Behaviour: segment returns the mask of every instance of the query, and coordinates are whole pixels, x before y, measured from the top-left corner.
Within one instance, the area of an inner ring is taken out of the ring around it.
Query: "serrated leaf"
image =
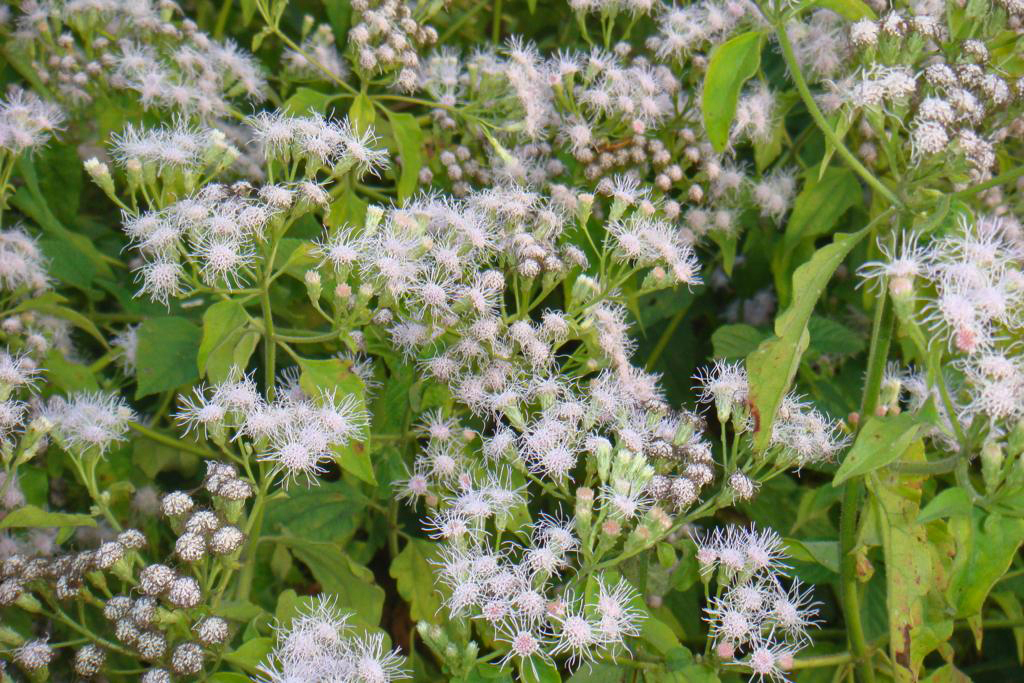
[[[187,319],[174,316],[148,319],[141,324],[138,330],[137,363],[136,378],[137,382],[136,399],[189,384],[199,378],[197,360],[201,337],[201,331],[198,326]]]
[[[833,478],[833,486],[838,486],[852,477],[859,476],[874,471],[895,461],[902,455],[916,438],[923,424],[919,416],[912,413],[907,412],[896,415],[883,417],[871,416],[867,420]]]
[[[40,187],[36,168],[31,157],[23,155],[18,160],[18,172],[25,184],[16,191],[9,199],[10,203],[32,219],[45,233],[73,245],[89,258],[96,269],[97,274],[109,278],[113,276],[110,266],[89,238],[65,227],[49,209],[48,202]]]
[[[747,357],[746,365],[750,379],[750,394],[755,422],[755,449],[762,452],[767,447],[776,413],[784,396],[789,389],[799,366],[800,360],[809,343],[807,324],[814,307],[835,270],[853,247],[866,233],[866,229],[850,234],[837,234],[832,243],[816,251],[808,261],[797,268],[792,279],[793,301],[787,309],[776,318],[773,338],[765,341]]]
[[[738,35],[715,47],[710,56],[703,86],[701,106],[705,128],[709,138],[716,151],[722,152],[726,147],[740,92],[746,81],[755,75],[760,65],[760,55],[763,36],[760,31],[749,31]]]
[[[51,349],[46,356],[47,383],[67,393],[78,391],[96,391],[99,387],[95,375],[87,366],[68,360],[60,350]]]
[[[92,517],[82,514],[72,514],[46,511],[34,505],[25,505],[10,512],[0,520],[0,529],[13,528],[27,528],[76,527],[85,526],[96,527],[96,522]]]
[[[888,472],[882,476],[869,478],[869,489],[877,504],[886,571],[885,575],[889,621],[889,646],[895,682],[904,683],[918,682],[925,657],[952,635],[953,621],[928,614],[927,598],[933,587],[944,582],[941,566],[929,541],[926,529],[915,522],[920,510],[921,478]],[[909,458],[915,462],[923,459],[923,443],[917,441]]]
[[[836,574],[840,573],[840,550],[838,541],[804,541],[788,538],[785,541],[788,553],[795,559],[807,562],[811,562],[821,565]]]
[[[401,159],[401,172],[396,187],[399,201],[403,202],[411,196],[416,191],[418,184],[418,176],[423,164],[422,148],[423,142],[423,134],[416,117],[409,113],[398,113],[388,110],[387,114]]]
[[[429,620],[433,619],[441,606],[441,599],[437,591],[431,562],[437,558],[439,548],[436,544],[416,538],[410,540],[392,562],[389,570],[390,576],[396,580],[399,593],[410,606],[410,615],[413,621]]]

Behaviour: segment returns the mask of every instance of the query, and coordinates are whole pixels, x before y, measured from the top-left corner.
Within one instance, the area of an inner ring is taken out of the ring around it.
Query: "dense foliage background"
[[[18,680],[269,681],[721,681],[1012,681],[1024,676],[1024,362],[1024,241],[1020,202],[1024,7],[1014,0],[872,1],[418,0],[23,0],[0,8],[0,437],[0,679]]]

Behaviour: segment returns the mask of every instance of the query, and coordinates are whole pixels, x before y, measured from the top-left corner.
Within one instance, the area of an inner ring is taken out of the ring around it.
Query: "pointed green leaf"
[[[702,92],[702,109],[704,124],[709,138],[716,151],[722,152],[726,147],[740,92],[746,81],[755,75],[760,65],[760,56],[763,34],[759,31],[750,31],[738,35],[715,47],[710,56]]]
[[[888,465],[898,459],[917,437],[922,425],[921,417],[912,413],[906,412],[898,415],[882,417],[872,416],[867,420],[833,478],[833,486],[838,486],[852,477],[862,475]]]
[[[390,122],[394,139],[401,157],[401,171],[397,184],[398,198],[400,202],[405,201],[415,192],[418,185],[418,176],[423,164],[422,148],[423,142],[423,134],[416,117],[408,113],[396,113],[389,110],[387,115]]]
[[[0,520],[0,529],[13,528],[32,528],[96,526],[96,522],[92,517],[82,514],[71,514],[46,511],[34,505],[25,505],[10,512]]]
[[[807,324],[815,305],[835,270],[853,247],[866,233],[866,229],[850,234],[837,234],[832,243],[816,251],[808,261],[796,269],[792,277],[793,302],[775,321],[775,336],[761,343],[759,347],[747,357],[746,364],[750,380],[750,397],[755,425],[755,448],[759,451],[766,450],[771,436],[771,429],[778,409],[796,374],[802,355],[809,343]]]

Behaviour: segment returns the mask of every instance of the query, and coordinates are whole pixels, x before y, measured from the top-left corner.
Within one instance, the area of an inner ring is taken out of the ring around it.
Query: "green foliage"
[[[793,275],[794,298],[789,308],[777,317],[774,328],[776,336],[761,343],[756,350],[747,356],[746,363],[751,380],[750,392],[755,420],[755,448],[762,451],[767,447],[776,413],[785,394],[789,389],[799,366],[800,360],[810,341],[807,325],[817,301],[834,271],[865,233],[861,231],[853,234],[837,234],[832,244],[818,250],[808,261],[797,268]]]
[[[710,56],[701,99],[703,120],[710,140],[716,150],[721,151],[726,147],[740,92],[746,82],[755,75],[760,66],[761,52],[764,35],[759,31],[750,31],[738,35],[715,47]]]
[[[174,316],[147,319],[142,324],[138,332],[136,397],[139,398],[185,385],[199,378],[197,362],[202,332],[190,319]]]

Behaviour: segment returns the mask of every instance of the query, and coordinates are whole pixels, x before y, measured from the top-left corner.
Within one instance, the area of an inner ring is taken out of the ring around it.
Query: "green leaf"
[[[61,223],[49,209],[48,202],[40,187],[38,176],[32,158],[24,154],[18,161],[18,171],[25,184],[9,198],[10,203],[32,219],[42,230],[50,236],[73,245],[89,258],[96,269],[98,275],[111,278],[113,274],[103,254],[99,252],[91,240],[86,236],[70,230]]]
[[[67,300],[55,292],[47,292],[38,297],[22,302],[11,312],[35,311],[64,319],[86,332],[96,339],[105,347],[107,346],[106,339],[91,320],[82,314],[61,304]]]
[[[25,505],[10,512],[0,520],[0,529],[13,528],[34,528],[96,526],[96,522],[92,517],[82,514],[72,514],[46,511],[34,505]]]
[[[289,496],[271,501],[267,506],[265,522],[267,527],[276,531],[286,530],[293,536],[314,540],[330,539],[338,543],[346,543],[353,537],[362,521],[362,514],[366,505],[366,498],[354,487],[342,479],[334,482],[323,482],[319,486],[304,488],[297,487],[289,492]]]
[[[247,368],[249,360],[262,337],[261,333],[255,330],[249,330],[240,338],[233,351],[232,360],[232,365],[241,369]]]
[[[364,388],[362,382],[351,370],[347,362],[339,359],[300,359],[299,364],[301,369],[300,384],[304,392],[313,397],[318,397],[321,391],[334,391],[338,397],[355,396],[361,408],[365,408]],[[369,456],[369,450],[365,444],[353,441],[342,447],[332,447],[341,467],[361,480],[373,486],[377,485],[372,462]]]
[[[251,679],[247,676],[232,672],[218,672],[211,675],[207,680],[213,683],[251,683]]]
[[[257,667],[262,662],[267,659],[274,647],[274,639],[269,637],[258,637],[246,641],[235,650],[224,653],[223,658],[227,662],[254,673],[258,671]]]
[[[170,316],[148,319],[141,324],[138,331],[137,362],[137,380],[136,399],[192,383],[199,378],[197,359],[201,338],[201,330],[189,320],[179,317]]]
[[[48,383],[67,393],[78,391],[96,391],[99,387],[95,375],[87,366],[67,360],[62,352],[56,349],[51,349],[46,356],[46,378]]]
[[[96,267],[92,261],[74,245],[62,239],[47,237],[39,241],[39,246],[47,261],[47,271],[49,275],[61,282],[85,290],[89,290],[96,275]]]
[[[654,616],[648,610],[641,626],[641,630],[640,637],[657,651],[662,654],[666,653],[682,646],[681,645],[676,635],[668,624]]]
[[[808,329],[810,336],[808,352],[816,356],[827,355],[832,357],[856,355],[865,349],[866,343],[862,336],[844,325],[831,319],[816,315],[812,315],[808,322]]]
[[[247,601],[227,601],[221,603],[211,611],[214,615],[221,616],[232,621],[245,622],[252,621],[266,614],[265,610],[257,605]]]
[[[755,140],[753,144],[756,170],[760,173],[772,163],[781,153],[783,146],[783,140],[785,133],[785,115],[778,115],[778,118],[773,126],[770,138],[767,141]]]
[[[410,606],[410,615],[413,621],[430,620],[434,618],[441,605],[440,597],[436,589],[431,561],[437,558],[438,548],[436,544],[416,538],[410,540],[392,562],[389,573],[396,581],[399,593]]]
[[[721,152],[726,148],[730,129],[741,90],[746,81],[755,75],[760,65],[760,56],[763,34],[759,31],[749,31],[738,35],[715,47],[710,56],[702,91],[702,111],[705,128],[715,150]]]
[[[735,360],[744,358],[756,349],[760,343],[766,339],[769,335],[750,325],[742,324],[724,324],[713,332],[711,338],[714,357],[729,360]]]
[[[902,455],[916,438],[922,425],[920,417],[912,413],[906,412],[896,415],[883,417],[871,416],[867,420],[833,478],[833,486],[838,486],[852,477],[868,473],[892,463]]]
[[[323,0],[326,11],[338,49],[342,50],[345,46],[351,22],[351,3],[337,0]]]
[[[348,114],[350,120],[356,131],[362,132],[373,127],[375,119],[375,110],[372,102],[366,93],[361,93],[354,98]]]
[[[836,574],[840,573],[840,550],[838,541],[804,541],[788,538],[785,541],[789,554],[795,559],[803,561],[816,563],[828,569]]]
[[[79,206],[84,180],[82,163],[74,146],[66,144],[51,144],[38,153],[34,161],[37,173],[40,191],[47,201],[47,207],[60,222],[67,226],[74,227],[79,218]]]
[[[866,4],[860,0],[815,0],[813,4],[820,7],[832,10],[844,18],[853,21],[865,18],[875,20],[876,16],[875,12]]]
[[[521,660],[519,664],[520,678],[521,683],[561,683],[561,676],[556,666],[549,660],[534,656],[526,660]]]
[[[928,595],[942,578],[937,573],[939,564],[936,549],[930,542],[925,527],[916,523],[921,495],[921,477],[903,476],[890,472],[883,477],[872,477],[869,481],[870,490],[877,502],[884,558],[889,628],[889,646],[895,681],[906,683],[919,680],[924,658],[952,635],[953,622],[942,613],[930,611]],[[917,441],[911,460],[923,460],[923,443]]]
[[[971,516],[973,505],[967,492],[957,486],[945,490],[936,495],[920,512],[917,519],[917,524],[924,524],[931,521],[956,516]]]
[[[1021,604],[1020,599],[1016,594],[1010,591],[994,592],[991,597],[1000,607],[1004,612],[1008,620],[1020,624],[1024,624],[1024,609]],[[1017,651],[1017,659],[1018,663],[1024,663],[1024,627],[1019,627],[1012,628]]]
[[[212,304],[203,314],[202,336],[197,355],[197,368],[200,376],[208,376],[212,382],[221,382],[227,379],[235,362],[235,350],[246,331],[248,317],[242,305],[232,299]],[[245,365],[238,368],[244,371]]]
[[[956,617],[963,618],[979,614],[986,598],[994,585],[1008,569],[1024,539],[1024,519],[1005,517],[997,513],[985,514],[982,510],[974,508],[970,517],[953,517],[946,523],[956,542],[957,550],[951,571],[947,597],[956,610]]]
[[[755,448],[759,451],[765,450],[771,436],[771,430],[778,408],[798,369],[801,357],[809,343],[807,324],[814,307],[835,270],[853,247],[866,233],[866,229],[850,234],[837,234],[832,243],[816,251],[808,261],[796,269],[792,277],[793,302],[775,321],[775,337],[765,341],[747,357],[746,364],[750,380],[750,396],[753,406],[752,413],[755,419]]]
[[[385,594],[384,590],[373,582],[373,574],[366,568],[355,563],[333,543],[311,541],[289,538],[283,541],[289,544],[295,557],[306,565],[320,584],[321,592],[334,594],[340,607],[351,609],[355,614],[356,619],[365,626],[374,627],[380,623]]]
[[[407,199],[416,191],[418,184],[418,176],[423,164],[422,148],[423,142],[423,134],[416,117],[409,113],[396,113],[388,110],[387,115],[391,125],[393,134],[401,159],[401,173],[397,183],[397,192],[399,201],[403,202]]]
[[[317,91],[307,87],[298,87],[293,95],[284,102],[282,109],[287,113],[297,116],[305,116],[313,112],[324,116],[329,105],[337,96]]]
[[[613,664],[605,663],[600,661],[590,666],[584,666],[580,668],[568,679],[567,683],[618,683],[624,680],[625,671],[620,667]]]
[[[814,182],[809,177],[795,200],[793,209],[786,227],[782,248],[789,251],[801,240],[820,236],[831,232],[839,219],[847,210],[862,203],[863,195],[860,184],[851,170],[844,168],[828,168],[821,179]]]

